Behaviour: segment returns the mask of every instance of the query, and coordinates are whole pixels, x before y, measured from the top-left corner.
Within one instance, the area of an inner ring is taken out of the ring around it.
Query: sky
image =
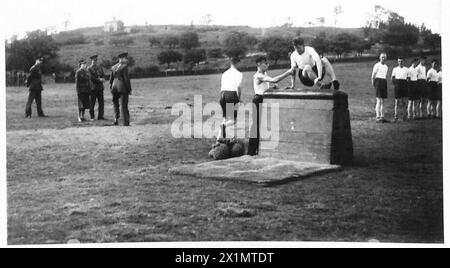
[[[441,33],[441,0],[366,0],[362,1],[346,0],[258,0],[188,0],[158,0],[59,0],[3,0],[1,17],[4,37],[8,39],[13,35],[23,36],[27,31],[55,26],[59,30],[64,30],[64,21],[69,21],[68,30],[84,27],[100,26],[114,17],[123,21],[126,26],[152,24],[156,25],[173,24],[199,24],[206,14],[212,14],[213,24],[220,25],[246,25],[254,27],[267,27],[281,25],[290,17],[295,26],[305,26],[306,21],[315,21],[316,18],[325,17],[327,25],[334,24],[333,8],[340,3],[343,13],[338,17],[337,27],[362,27],[367,17],[367,13],[373,10],[374,5],[380,5],[387,9],[394,11],[405,17],[406,21],[419,25],[423,23],[434,32]]]

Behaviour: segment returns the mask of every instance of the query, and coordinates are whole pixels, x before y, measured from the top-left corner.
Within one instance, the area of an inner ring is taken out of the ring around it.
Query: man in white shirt
[[[428,91],[427,87],[426,76],[427,74],[425,65],[426,59],[423,55],[420,59],[420,63],[419,64],[416,68],[418,77],[418,86],[420,94],[419,107],[419,118],[423,119],[424,117],[423,109],[425,108],[428,96]]]
[[[440,107],[439,92],[438,84],[439,78],[438,71],[437,71],[439,67],[436,59],[433,59],[431,64],[431,68],[427,73],[427,79],[429,91],[427,108],[428,118],[437,118],[438,102]]]
[[[409,120],[416,119],[419,117],[418,110],[419,112],[419,104],[420,96],[418,90],[419,90],[418,85],[417,69],[416,68],[418,64],[419,60],[415,58],[412,63],[412,64],[408,70],[408,106],[407,111],[408,109],[408,118]]]
[[[243,75],[240,71],[237,70],[237,66],[240,61],[239,57],[234,57],[230,59],[230,68],[222,74],[221,81],[221,91],[220,98],[219,102],[222,108],[223,116],[224,120],[221,126],[221,132],[218,136],[218,138],[226,136],[225,130],[226,126],[232,125],[236,122],[237,114],[236,106],[240,101],[241,91],[241,87]],[[232,108],[227,111],[227,107]]]
[[[289,70],[282,74],[273,78],[267,75],[267,72],[269,65],[266,57],[259,57],[256,59],[257,71],[253,78],[253,83],[255,94],[253,98],[253,109],[252,114],[253,122],[251,127],[250,134],[248,150],[248,155],[258,155],[260,132],[259,127],[259,123],[260,105],[263,101],[263,96],[264,92],[270,88],[270,83],[277,83],[287,77],[293,74],[293,69]]]
[[[442,113],[441,109],[442,95],[442,69],[443,68],[439,67],[438,78],[438,98],[439,98],[437,102],[436,115],[439,118],[441,118],[441,113]]]
[[[387,79],[386,81],[388,70],[388,66],[386,65],[387,53],[380,53],[380,61],[374,66],[371,78],[372,84],[374,86],[376,93],[376,108],[375,106],[376,114],[376,123],[384,123],[388,122],[384,117],[384,101],[387,97]]]
[[[336,77],[333,67],[327,58],[320,58],[319,54],[311,47],[304,45],[304,40],[301,38],[296,38],[293,40],[293,44],[295,51],[290,55],[291,63],[291,68],[295,69],[299,69],[298,74],[300,81],[306,86],[311,87],[315,85],[319,85],[321,89],[330,89],[333,84],[334,90],[339,90],[340,85]],[[294,72],[291,78],[291,86],[287,89],[294,89],[295,85],[296,76]],[[323,82],[329,79],[329,83],[325,83]]]
[[[395,100],[394,115],[394,121],[398,121],[399,109],[402,111],[403,116],[403,120],[406,121],[407,116],[406,109],[406,99],[408,96],[408,86],[407,81],[409,70],[403,64],[403,58],[399,56],[398,61],[398,66],[393,69],[391,78],[394,85]]]

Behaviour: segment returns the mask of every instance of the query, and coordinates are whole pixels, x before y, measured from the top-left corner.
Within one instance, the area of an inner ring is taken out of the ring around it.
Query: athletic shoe
[[[78,118],[78,122],[80,122],[81,124],[82,120],[79,116]]]
[[[340,86],[340,84],[338,80],[335,80],[331,83],[333,83],[333,86],[335,90],[339,90]]]

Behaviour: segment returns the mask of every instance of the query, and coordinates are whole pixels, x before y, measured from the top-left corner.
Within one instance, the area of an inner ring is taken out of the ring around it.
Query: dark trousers
[[[92,119],[95,118],[95,106],[97,99],[98,101],[98,117],[99,119],[104,117],[104,95],[103,91],[97,90],[92,92],[91,91],[90,100],[90,108],[89,112]]]
[[[249,144],[248,151],[248,155],[257,155],[259,151],[260,131],[260,121],[259,123],[260,117],[260,105],[263,101],[263,96],[261,95],[255,95],[252,101],[254,105],[253,104],[252,121],[253,121],[252,126],[250,132]]]
[[[25,110],[26,115],[27,115],[31,116],[32,112],[32,108],[31,107],[34,100],[36,101],[37,111],[39,116],[43,116],[44,114],[42,108],[42,102],[41,91],[29,91],[28,102],[27,100],[26,108],[26,112]]]
[[[114,116],[114,121],[117,123],[120,117],[120,114],[122,114],[125,126],[129,126],[130,122],[130,117],[128,107],[128,102],[129,96],[128,94],[120,93],[113,93]]]

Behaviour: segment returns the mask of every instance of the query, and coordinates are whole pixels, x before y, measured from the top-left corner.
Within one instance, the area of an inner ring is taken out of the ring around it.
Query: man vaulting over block
[[[303,85],[311,87],[317,84],[322,89],[330,89],[332,85],[335,90],[339,90],[340,85],[337,79],[333,68],[328,59],[324,57],[320,58],[319,54],[312,47],[304,45],[304,40],[301,38],[296,38],[292,41],[295,51],[291,55],[291,68],[296,70],[297,68],[299,78]],[[294,72],[291,78],[291,86],[285,89],[294,89],[295,87],[296,74]]]

